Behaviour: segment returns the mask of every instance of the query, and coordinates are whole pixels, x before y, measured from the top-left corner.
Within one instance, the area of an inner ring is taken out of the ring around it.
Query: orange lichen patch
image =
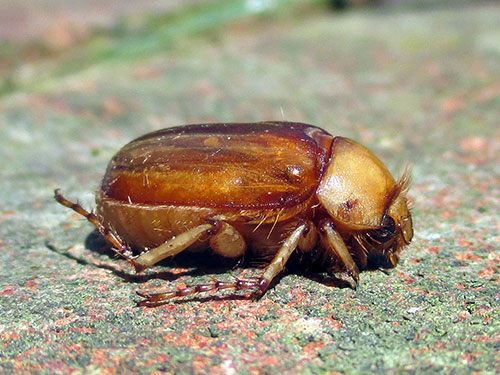
[[[54,19],[49,28],[42,33],[42,42],[45,47],[52,52],[59,52],[66,50],[87,39],[91,33],[87,27],[73,23],[65,18]]]
[[[461,321],[467,319],[471,314],[467,311],[461,311],[458,316],[460,322]]]
[[[137,66],[133,71],[133,76],[134,78],[143,79],[153,79],[161,77],[163,74],[162,70],[157,67],[146,65],[140,65],[142,66]]]
[[[484,150],[487,146],[487,142],[485,138],[484,137],[476,136],[472,136],[474,137],[470,137],[461,139],[459,143],[462,150],[465,151],[479,151]]]
[[[443,219],[447,219],[451,217],[452,215],[452,213],[448,211],[444,211],[441,215],[441,216]]]
[[[316,356],[319,351],[327,344],[321,340],[318,341],[309,343],[303,347],[302,348],[302,353],[306,356],[310,358]]]
[[[480,343],[500,342],[500,336],[495,337],[493,336],[483,335],[479,335],[474,338],[474,341]]]
[[[459,260],[466,261],[478,261],[482,259],[471,251],[465,251],[467,252],[463,252],[457,253],[455,254],[455,258]]]
[[[206,346],[210,343],[212,339],[208,337],[200,335],[193,334],[193,331],[187,330],[180,334],[173,334],[175,333],[164,335],[163,338],[165,341],[174,342],[178,345],[185,345],[190,347],[194,349],[200,349]]]
[[[362,311],[364,312],[369,310],[370,309],[366,306],[362,305],[357,305],[356,308],[358,311]]]
[[[465,102],[463,98],[457,97],[453,97],[443,101],[441,105],[441,110],[446,113],[450,113],[455,112],[465,107]]]
[[[279,357],[275,356],[273,356],[263,359],[262,364],[265,365],[276,366],[280,364],[281,360]]]
[[[475,92],[474,94],[474,98],[476,101],[480,103],[489,101],[495,99],[500,96],[500,84],[496,83],[485,87],[482,87]]]
[[[442,341],[440,341],[436,342],[433,346],[433,349],[436,350],[442,350],[446,348],[446,342]]]
[[[330,322],[330,326],[336,330],[338,330],[342,328],[343,327],[343,323],[340,321],[332,317],[329,321]]]
[[[38,286],[37,282],[34,280],[29,280],[25,283],[24,287],[29,290],[33,290],[37,288]]]
[[[463,353],[461,356],[464,362],[467,363],[473,361],[476,357],[480,357],[482,354],[479,352],[474,352],[470,353]]]
[[[442,250],[443,247],[441,246],[429,246],[428,249],[429,252],[437,254],[438,253]]]
[[[472,242],[468,240],[464,239],[458,239],[457,242],[458,246],[464,247],[468,247],[472,245]]]
[[[57,327],[62,327],[70,324],[76,320],[80,319],[75,315],[70,315],[66,317],[63,317],[65,318],[55,320],[54,322]]]
[[[79,333],[89,335],[94,334],[94,329],[90,327],[82,327],[78,328],[78,330]]]
[[[200,373],[209,366],[211,362],[209,358],[201,356],[194,356],[192,360],[192,369],[193,369],[195,373]]]
[[[410,351],[409,351],[412,356],[417,356],[430,351],[431,349],[427,347],[420,349],[410,349]]]
[[[19,334],[16,332],[5,332],[1,334],[0,337],[4,342],[6,341],[18,339],[19,338]]]
[[[408,284],[412,284],[415,280],[411,276],[407,274],[402,272],[398,272],[396,275],[401,278],[405,279],[407,285]]]
[[[499,270],[492,267],[483,267],[482,270],[477,274],[481,277],[490,277],[494,275],[494,274]]]
[[[0,295],[4,296],[8,295],[12,295],[14,293],[14,289],[8,285],[3,288],[3,289],[0,293]]]

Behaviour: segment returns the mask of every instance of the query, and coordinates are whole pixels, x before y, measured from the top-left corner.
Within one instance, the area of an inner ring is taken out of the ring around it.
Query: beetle
[[[173,127],[146,134],[125,145],[111,160],[96,195],[96,213],[87,211],[81,206],[66,199],[57,189],[54,198],[61,204],[86,217],[111,244],[115,252],[126,260],[139,272],[166,258],[187,250],[194,253],[210,249],[217,255],[236,259],[249,255],[270,260],[259,278],[251,279],[237,279],[233,282],[219,281],[153,294],[137,293],[144,298],[138,305],[152,306],[164,303],[172,298],[214,290],[229,289],[238,290],[252,288],[261,296],[276,276],[283,270],[292,253],[297,252],[321,263],[321,268],[328,273],[345,272],[357,286],[360,270],[395,267],[401,248],[410,243],[413,235],[412,219],[406,196],[410,179],[408,169],[397,182],[386,167],[370,150],[353,140],[330,134],[317,126],[292,122],[260,122],[256,123],[213,123]],[[140,250],[136,256],[133,249]]]

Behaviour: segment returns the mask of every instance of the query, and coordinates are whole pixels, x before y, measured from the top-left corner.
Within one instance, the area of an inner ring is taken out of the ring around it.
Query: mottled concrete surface
[[[73,46],[68,52],[26,62],[11,60],[2,78],[13,77],[0,98],[0,373],[54,374],[188,374],[254,374],[435,373],[492,374],[500,372],[499,272],[500,146],[500,7],[497,2],[476,6],[441,2],[435,8],[428,2],[423,6],[360,8],[337,13],[321,6],[305,6],[210,27],[201,25],[170,36],[168,44],[156,43],[129,55],[95,53],[99,40]],[[215,271],[218,279],[231,280],[234,275],[256,275],[256,269],[214,270],[187,261],[156,267],[138,278],[123,261],[113,259],[86,221],[53,202],[52,191],[57,187],[89,208],[93,205],[93,193],[111,156],[128,141],[148,131],[178,124],[211,121],[253,121],[267,119],[287,119],[321,125],[330,132],[357,139],[375,151],[397,175],[407,161],[413,165],[413,184],[410,191],[415,222],[415,241],[403,252],[401,264],[390,273],[363,272],[358,290],[332,287],[301,275],[286,274],[258,303],[226,294],[205,295],[152,308],[137,308],[135,291],[208,281]],[[102,40],[115,53],[161,37],[162,33],[141,34],[130,27],[124,35],[113,31]],[[175,18],[176,22],[201,22],[199,11]],[[92,56],[83,65],[79,56]]]

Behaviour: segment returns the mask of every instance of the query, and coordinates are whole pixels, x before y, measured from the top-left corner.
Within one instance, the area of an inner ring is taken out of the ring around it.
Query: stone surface
[[[474,7],[441,2],[440,6],[360,8],[336,13],[321,5],[300,6],[240,20],[201,25],[203,11],[176,10],[174,20],[185,27],[162,44],[162,32],[143,34],[129,30],[124,37],[110,33],[102,41],[97,34],[63,54],[8,65],[15,84],[6,88],[0,98],[0,327],[0,373],[76,374],[93,373],[121,374],[133,372],[148,374],[248,374],[437,373],[492,374],[499,371],[499,291],[500,129],[500,7],[496,2]],[[363,272],[358,290],[332,287],[302,275],[287,274],[257,303],[225,293],[179,300],[156,308],[135,308],[135,291],[209,282],[211,275],[226,281],[236,275],[253,276],[260,271],[249,268],[224,271],[186,259],[156,267],[140,276],[106,250],[88,223],[52,201],[54,187],[90,208],[93,204],[93,193],[111,156],[128,141],[146,132],[173,125],[212,121],[256,121],[267,119],[305,121],[359,141],[374,150],[396,175],[408,161],[413,167],[413,183],[410,191],[415,222],[415,241],[404,251],[400,265],[389,273]],[[166,30],[168,16],[155,26],[147,18],[142,24]],[[151,42],[144,50],[133,51],[134,47]],[[228,1],[219,11],[231,11]]]

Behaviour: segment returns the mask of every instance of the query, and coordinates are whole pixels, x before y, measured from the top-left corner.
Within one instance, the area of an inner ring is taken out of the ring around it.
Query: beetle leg
[[[315,226],[312,222],[308,221],[306,223],[306,227],[299,241],[298,246],[302,253],[306,253],[312,251],[316,246],[318,238],[318,234]]]
[[[176,255],[200,239],[205,234],[210,235],[210,247],[218,254],[227,257],[235,258],[242,255],[246,249],[246,244],[244,239],[238,231],[234,227],[229,224],[215,220],[209,220],[206,224],[202,224],[178,235],[174,237],[157,247],[149,250],[138,257],[134,259],[134,266],[137,272],[141,271],[168,257]]]
[[[54,197],[56,201],[62,205],[71,209],[77,213],[85,217],[89,222],[95,226],[104,238],[112,244],[112,250],[118,255],[124,258],[132,264],[134,265],[134,261],[132,252],[128,246],[123,241],[118,235],[107,227],[103,225],[101,219],[95,214],[84,209],[80,204],[72,202],[68,200],[60,194],[60,190],[56,189],[54,192]]]
[[[263,274],[258,280],[258,284],[259,290],[258,295],[262,295],[268,287],[271,282],[284,268],[286,263],[294,250],[296,249],[307,230],[307,224],[301,224],[296,228],[284,242],[269,265],[265,269]]]
[[[226,257],[231,258],[235,258],[243,256],[245,252],[246,248],[246,244],[245,240],[241,234],[231,225],[225,222],[220,222],[216,221],[219,229],[214,235],[210,237],[209,244],[216,254]]]
[[[205,284],[200,284],[175,290],[158,293],[148,294],[149,293],[136,292],[137,294],[145,299],[137,303],[138,306],[144,306],[151,307],[160,305],[167,302],[169,300],[178,297],[183,297],[199,293],[213,291],[219,291],[225,289],[232,289],[239,290],[258,287],[258,280],[247,280],[237,279],[233,282],[215,280],[211,283]]]
[[[207,223],[199,225],[173,237],[157,247],[143,253],[135,259],[133,264],[137,273],[151,266],[164,259],[175,255],[181,252],[197,241],[209,231],[214,229],[214,224]]]
[[[138,306],[156,306],[164,303],[173,298],[186,296],[203,292],[212,291],[216,291],[224,289],[231,289],[240,290],[254,288],[259,288],[258,294],[262,295],[276,275],[282,271],[291,254],[297,247],[307,230],[307,224],[300,224],[284,242],[272,261],[267,267],[260,278],[248,280],[237,279],[233,282],[222,281],[214,280],[214,282],[206,284],[201,284],[180,289],[158,293],[148,294],[138,292],[138,295],[146,299],[138,302]]]
[[[355,283],[355,287],[357,286],[359,278],[359,271],[357,266],[342,238],[334,228],[333,224],[329,219],[322,224],[320,228],[321,232],[325,234],[326,246],[327,250],[332,251],[336,257],[340,258],[344,264],[348,275],[351,276]]]

